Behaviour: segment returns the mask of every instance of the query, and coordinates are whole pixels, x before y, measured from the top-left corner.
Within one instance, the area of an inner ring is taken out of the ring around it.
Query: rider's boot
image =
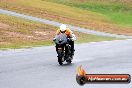
[[[75,50],[73,49],[71,52],[71,58],[73,58]]]

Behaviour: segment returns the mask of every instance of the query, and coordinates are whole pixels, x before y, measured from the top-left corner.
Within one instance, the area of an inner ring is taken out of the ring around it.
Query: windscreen
[[[62,44],[67,43],[67,38],[66,34],[62,33],[58,34],[60,35],[57,35],[55,43],[58,44]]]

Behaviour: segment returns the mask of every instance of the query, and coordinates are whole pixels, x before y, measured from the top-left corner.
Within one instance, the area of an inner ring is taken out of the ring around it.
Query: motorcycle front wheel
[[[61,65],[63,65],[63,61],[64,63],[62,52],[58,52],[58,63]]]
[[[61,65],[63,65],[62,59],[58,57],[58,63]]]

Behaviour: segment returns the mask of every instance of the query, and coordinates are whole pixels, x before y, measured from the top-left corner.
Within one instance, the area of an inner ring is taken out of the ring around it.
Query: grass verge
[[[54,43],[53,44],[52,40],[55,34],[57,28],[55,27],[43,24],[31,21],[22,19],[19,18],[6,15],[4,15],[0,14],[0,49],[4,49],[9,48],[13,49],[20,48],[27,48],[37,46],[42,46],[53,45]],[[101,36],[90,35],[78,32],[75,32],[75,33],[77,37],[77,41],[76,43],[93,42],[108,40],[114,40],[117,38],[100,37]]]
[[[64,4],[69,6],[76,7],[81,9],[90,11],[99,13],[104,15],[108,18],[113,22],[119,24],[123,26],[132,26],[132,8],[131,4],[132,6],[132,1],[130,0],[42,0],[44,1],[48,1],[57,3]]]
[[[7,0],[2,0],[0,4],[0,7],[6,9],[12,10],[18,12],[39,17],[57,21],[82,27],[105,32],[114,33],[119,34],[132,35],[132,20],[131,11],[132,11],[129,4],[123,5],[119,3],[107,2],[111,0],[106,1],[102,0],[102,2],[99,2],[99,0],[83,0],[87,2],[83,3],[80,3],[80,0],[26,0],[28,1],[20,0],[11,0],[13,1]],[[48,2],[51,1],[53,2]]]

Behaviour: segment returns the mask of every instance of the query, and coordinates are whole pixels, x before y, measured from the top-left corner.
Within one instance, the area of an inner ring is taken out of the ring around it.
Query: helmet
[[[60,31],[62,32],[66,31],[66,25],[64,24],[63,23],[60,27]]]

